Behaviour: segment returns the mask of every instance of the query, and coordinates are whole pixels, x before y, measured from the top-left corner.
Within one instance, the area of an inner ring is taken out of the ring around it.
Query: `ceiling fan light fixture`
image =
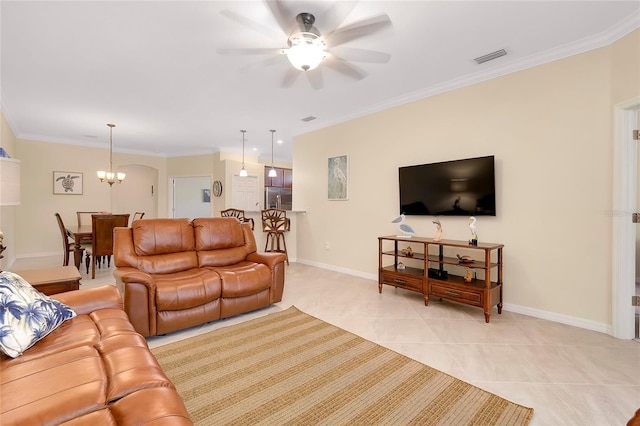
[[[326,47],[326,43],[316,34],[309,32],[301,32],[293,34],[289,38],[288,43],[290,47],[285,50],[287,57],[292,65],[296,68],[303,71],[307,71],[315,69],[327,56]]]

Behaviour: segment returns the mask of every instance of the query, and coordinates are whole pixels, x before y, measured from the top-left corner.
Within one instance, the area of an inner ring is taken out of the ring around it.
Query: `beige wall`
[[[54,213],[59,212],[66,224],[77,222],[75,211],[109,211],[117,213],[134,213],[122,210],[117,201],[117,192],[121,185],[135,185],[134,181],[125,179],[124,183],[111,186],[99,181],[96,176],[96,171],[108,167],[109,151],[105,149],[18,139],[16,143],[16,158],[21,159],[21,172],[22,188],[21,205],[16,207],[15,231],[17,236],[15,251],[18,257],[25,257],[47,255],[61,252],[61,237],[55,221]],[[161,212],[166,212],[166,158],[125,154],[113,152],[113,167],[116,171],[120,164],[137,164],[152,167],[158,170],[158,204]],[[83,172],[83,195],[54,195],[52,181],[53,171]],[[121,204],[126,204],[126,200],[121,200]]]
[[[3,246],[8,247],[3,254],[4,258],[0,260],[0,270],[8,265],[12,264],[15,259],[16,255],[15,212],[17,208],[16,206],[0,206],[0,229],[4,234]],[[18,158],[15,153],[16,139],[12,130],[8,124],[3,114],[0,111],[0,147],[4,148],[7,153],[13,158]]]
[[[298,137],[294,141],[294,167],[296,174],[294,209],[308,209],[309,213],[298,221],[298,260],[377,277],[377,236],[396,234],[395,226],[389,222],[398,216],[398,167],[417,164],[488,155],[496,156],[497,217],[481,217],[477,223],[480,240],[505,244],[504,293],[505,304],[515,310],[570,317],[582,321],[588,328],[605,329],[611,322],[611,257],[612,127],[613,99],[629,99],[639,95],[636,79],[639,74],[637,32],[612,46],[592,51],[395,108]],[[346,201],[327,201],[327,157],[350,155],[350,199]],[[466,218],[441,218],[445,238],[467,240],[469,232]],[[407,222],[422,236],[434,236],[433,217],[410,217]],[[330,242],[330,250],[324,250],[325,242]]]
[[[640,59],[638,30],[611,46],[426,99],[297,137],[294,144],[294,210],[308,210],[296,217],[297,260],[370,277],[377,275],[377,236],[397,233],[390,221],[398,215],[398,166],[494,154],[496,158],[498,217],[479,218],[478,231],[481,240],[505,243],[505,305],[513,309],[575,318],[596,329],[611,324],[611,268],[612,104],[639,96]],[[114,209],[109,186],[95,180],[95,170],[104,169],[109,150],[15,139],[2,116],[1,145],[22,162],[22,205],[1,208],[0,224],[9,238],[17,256],[34,256],[60,252],[60,239],[53,215],[58,210],[66,221],[75,220],[75,210]],[[222,154],[170,159],[114,153],[114,169],[120,164],[141,164],[158,169],[158,216],[166,216],[169,208],[169,176],[207,174],[226,183],[242,167],[239,157]],[[326,201],[328,156],[350,155],[350,199],[346,201]],[[52,171],[84,172],[84,196],[52,195]],[[468,239],[467,218],[441,218],[445,238]],[[432,236],[436,232],[431,217],[410,217],[409,222],[419,235]],[[262,177],[264,164],[247,161],[248,172]],[[227,191],[211,208],[215,211],[225,207]]]

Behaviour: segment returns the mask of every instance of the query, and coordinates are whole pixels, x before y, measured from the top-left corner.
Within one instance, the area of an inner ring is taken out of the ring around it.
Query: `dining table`
[[[82,257],[84,249],[81,244],[90,244],[92,241],[92,226],[90,223],[89,225],[75,226],[66,226],[66,230],[67,232],[75,242],[74,253],[74,260],[76,268],[80,271],[80,266],[82,262]]]

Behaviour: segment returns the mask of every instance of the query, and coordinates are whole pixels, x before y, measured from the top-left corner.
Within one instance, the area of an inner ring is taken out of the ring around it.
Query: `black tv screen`
[[[487,156],[474,158],[402,167],[399,168],[400,213],[405,215],[496,216],[496,210],[494,156]]]

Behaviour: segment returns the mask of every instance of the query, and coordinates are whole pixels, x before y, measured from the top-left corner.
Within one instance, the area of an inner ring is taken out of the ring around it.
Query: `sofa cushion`
[[[245,260],[248,254],[242,226],[236,218],[225,217],[223,218],[198,218],[193,220],[195,243],[200,268],[201,267],[231,265]]]
[[[158,311],[174,311],[192,308],[217,300],[221,295],[221,283],[219,275],[212,271],[204,269],[194,269],[192,270],[179,272],[171,274],[159,275],[153,276],[156,286],[156,306]]]
[[[189,270],[198,266],[197,256],[195,252],[193,229],[188,219],[153,219],[149,220],[136,221],[131,230],[131,238],[133,243],[130,247],[118,245],[114,250],[117,266],[132,266],[150,274],[156,273],[161,274]],[[116,233],[116,242],[122,241]],[[133,254],[129,250],[133,248]]]
[[[195,239],[195,247],[197,251],[206,250],[212,250],[239,247],[245,244],[242,226],[237,219],[228,217],[222,218],[198,218],[193,220],[194,233]]]
[[[14,358],[20,355],[37,342],[49,334],[65,321],[77,315],[70,307],[39,292],[17,274],[5,271],[0,273],[0,350],[9,356]]]
[[[159,387],[174,387],[164,373],[153,355],[149,350],[145,339],[137,333],[127,333],[113,336],[103,339],[97,347],[102,357],[108,379],[107,388],[107,402],[113,402],[140,389]]]
[[[210,268],[220,275],[222,282],[222,297],[226,298],[241,297],[255,294],[270,287],[272,282],[271,270],[265,265],[247,261],[224,267]]]
[[[84,415],[63,423],[62,426],[105,426],[128,425],[163,426],[172,426],[193,425],[177,391],[172,388],[151,388],[141,390],[124,397],[107,408]]]
[[[195,250],[193,229],[189,219],[159,219],[142,221],[138,221],[132,226],[133,240],[137,256],[147,256],[180,252],[191,251]]]
[[[47,357],[35,359],[4,368],[1,376],[0,397],[2,401],[2,423],[7,425],[30,424],[58,424],[77,416],[94,411],[103,407],[106,399],[107,378],[101,358],[96,348],[89,346],[82,346],[60,352],[52,353]],[[27,424],[24,419],[33,419]]]

